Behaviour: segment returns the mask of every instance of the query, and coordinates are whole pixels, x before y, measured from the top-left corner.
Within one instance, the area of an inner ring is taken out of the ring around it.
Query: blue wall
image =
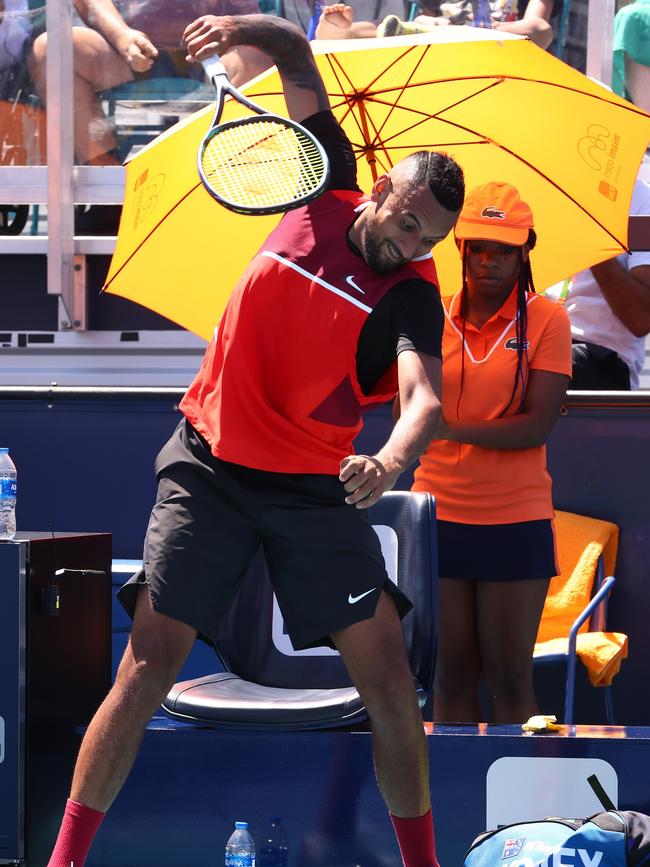
[[[18,469],[18,525],[20,530],[111,531],[114,558],[140,558],[149,513],[155,494],[153,465],[156,454],[179,421],[178,394],[149,392],[133,394],[123,391],[76,395],[64,388],[48,397],[26,389],[20,398],[0,388],[0,445],[8,446]],[[646,502],[649,485],[650,395],[627,395],[609,399],[597,396],[569,398],[567,413],[559,419],[549,445],[549,465],[554,481],[555,507],[609,519],[619,524],[621,531],[616,587],[609,610],[609,628],[629,634],[631,653],[615,683],[617,722],[637,725],[650,723],[650,711],[642,684],[647,682],[645,660],[650,658],[650,640],[646,613],[650,608],[650,524]],[[366,426],[358,442],[358,451],[374,452],[387,436],[391,421],[387,407],[366,416]],[[411,477],[405,473],[398,486],[407,488]]]

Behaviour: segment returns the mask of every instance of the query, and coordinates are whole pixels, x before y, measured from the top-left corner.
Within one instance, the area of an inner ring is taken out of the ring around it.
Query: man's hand
[[[329,100],[313,57],[310,45],[301,29],[296,25],[278,16],[263,14],[247,14],[230,16],[204,15],[187,26],[183,34],[183,41],[187,49],[189,61],[201,61],[217,53],[221,56],[231,49],[241,46],[252,47],[268,57],[277,66],[282,82],[288,116],[299,123],[314,113],[329,109]]]
[[[140,73],[148,71],[151,67],[159,52],[145,33],[131,28],[125,28],[115,40],[115,47],[133,72]]]
[[[377,502],[384,492],[393,488],[401,472],[401,468],[396,467],[389,471],[377,458],[366,455],[353,455],[345,458],[341,461],[339,478],[344,484],[345,491],[347,492],[346,503],[353,504],[359,509],[366,509],[372,506]]]
[[[237,37],[238,29],[235,18],[231,16],[225,16],[205,15],[197,19],[188,25],[183,34],[182,39],[188,51],[187,60],[191,62],[200,61],[214,54],[222,55],[235,45],[239,44]]]

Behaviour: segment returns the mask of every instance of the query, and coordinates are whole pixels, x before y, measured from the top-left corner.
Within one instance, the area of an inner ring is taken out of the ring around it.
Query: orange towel
[[[588,603],[592,594],[598,559],[603,556],[605,576],[613,575],[618,545],[618,527],[610,522],[556,510],[555,519],[560,574],[551,580],[538,633],[535,655],[545,652],[566,652],[570,627]],[[588,633],[588,621],[581,626],[576,650],[588,670],[591,682],[595,685],[608,685],[620,668],[621,660],[627,656],[627,636],[620,633]]]
[[[576,645],[578,656],[586,667],[591,684],[595,686],[609,686],[620,669],[622,661],[628,654],[628,641],[627,636],[621,633],[601,632],[583,633],[578,635]],[[568,638],[559,638],[535,644],[534,656],[558,653],[566,653],[568,646]]]

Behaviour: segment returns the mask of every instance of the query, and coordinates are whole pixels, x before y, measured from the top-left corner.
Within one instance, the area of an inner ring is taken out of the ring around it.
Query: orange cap
[[[474,188],[467,196],[455,228],[455,237],[459,240],[489,240],[520,247],[527,242],[530,230],[534,228],[533,216],[530,208],[521,198],[516,188],[509,184],[501,182],[491,182]]]

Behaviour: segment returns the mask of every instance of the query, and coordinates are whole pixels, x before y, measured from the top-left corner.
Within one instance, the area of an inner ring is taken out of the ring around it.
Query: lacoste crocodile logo
[[[525,351],[529,349],[530,345],[530,340],[524,340],[523,344],[519,344],[516,337],[512,337],[504,343],[504,349],[510,350],[517,351],[519,346]]]
[[[498,219],[503,220],[506,216],[505,212],[493,206],[488,206],[483,209],[480,216],[492,219]]]

